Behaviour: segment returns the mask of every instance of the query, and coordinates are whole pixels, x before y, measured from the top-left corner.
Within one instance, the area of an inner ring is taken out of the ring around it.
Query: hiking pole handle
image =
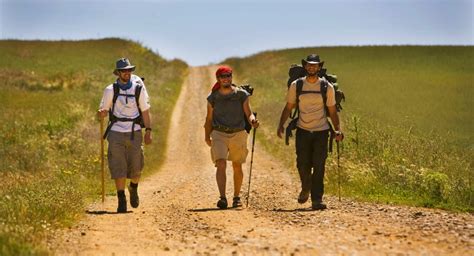
[[[292,135],[291,128],[289,125],[285,130],[285,145],[289,145],[289,139]]]
[[[297,123],[298,119],[292,119],[289,123],[285,130],[285,144],[288,145],[289,145],[289,138],[293,136],[292,130],[295,130],[297,127]]]
[[[252,146],[252,154],[254,150],[255,139],[256,133],[256,129],[258,128],[252,128],[254,129],[253,133]],[[254,112],[255,119],[257,118],[257,114],[258,113]],[[253,159],[254,158],[250,159],[253,160]]]
[[[102,197],[102,203],[106,202],[105,201],[105,168],[104,143],[104,139],[103,135],[104,131],[104,119],[102,118],[100,118],[100,135],[99,133],[101,144],[100,154],[101,158],[101,173]]]
[[[251,158],[249,174],[249,180],[248,189],[247,198],[246,207],[248,208],[250,196],[250,189],[251,181],[252,169],[253,161],[254,147],[255,143],[256,131],[257,128],[253,128],[252,145]],[[257,116],[257,114],[256,112],[253,113],[256,119]]]

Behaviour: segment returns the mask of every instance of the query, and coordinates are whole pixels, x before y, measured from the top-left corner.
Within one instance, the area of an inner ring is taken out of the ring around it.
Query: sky
[[[0,0],[0,39],[49,40],[71,40],[94,39],[109,37],[118,37],[139,42],[167,59],[179,58],[191,65],[205,65],[219,62],[229,57],[243,57],[267,50],[304,47],[355,45],[473,45],[473,0],[285,0],[231,0],[127,0]]]

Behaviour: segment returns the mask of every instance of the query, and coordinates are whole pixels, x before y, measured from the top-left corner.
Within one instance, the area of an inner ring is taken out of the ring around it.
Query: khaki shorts
[[[233,162],[241,163],[245,163],[248,154],[247,143],[247,138],[248,136],[245,130],[240,131],[235,133],[227,133],[214,130],[210,134],[212,143],[211,148],[211,156],[214,163],[218,160],[222,159],[226,159]]]
[[[110,173],[112,179],[123,178],[135,178],[139,177],[144,166],[144,158],[142,146],[142,135],[141,131],[135,131],[134,140],[131,140],[131,132],[123,133],[114,131],[110,131],[107,138],[108,142],[108,161]]]

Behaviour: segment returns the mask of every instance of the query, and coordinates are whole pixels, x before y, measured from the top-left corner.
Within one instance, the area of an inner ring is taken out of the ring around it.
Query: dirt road
[[[336,198],[326,197],[329,209],[322,211],[309,211],[296,202],[299,187],[297,178],[256,145],[255,149],[250,207],[241,209],[217,210],[215,204],[218,199],[218,192],[215,180],[215,171],[210,159],[209,147],[204,143],[203,127],[206,108],[205,96],[213,80],[213,67],[191,68],[189,76],[184,85],[173,115],[174,119],[169,135],[166,162],[157,174],[144,180],[140,185],[140,207],[127,214],[112,214],[116,209],[116,196],[107,197],[105,207],[111,214],[87,214],[78,225],[61,233],[51,243],[51,249],[59,255],[173,255],[177,254],[248,255],[258,254],[271,255],[376,255],[384,254],[397,255],[472,255],[474,247],[474,217],[469,214],[456,214],[438,210],[359,203],[346,200],[339,202]],[[233,186],[232,172],[228,169],[227,194],[231,199]],[[248,172],[246,167],[242,198],[246,198]],[[101,203],[89,206],[91,210],[102,209]]]

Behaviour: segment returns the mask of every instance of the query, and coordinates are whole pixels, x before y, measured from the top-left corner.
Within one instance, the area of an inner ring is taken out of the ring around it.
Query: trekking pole
[[[341,200],[341,192],[340,175],[340,152],[339,141],[336,141],[337,147],[337,169],[338,175],[337,173],[338,179],[338,191],[339,203]]]
[[[102,186],[102,203],[106,202],[105,201],[105,170],[104,151],[104,140],[103,136],[104,130],[104,119],[102,118],[100,118],[100,135],[99,133],[101,144],[101,149],[100,153],[101,157],[101,176],[102,176],[101,180]]]
[[[250,167],[249,174],[249,181],[248,190],[246,206],[248,208],[249,201],[250,195],[250,186],[251,182],[252,168],[253,162],[254,148],[255,144],[256,128],[253,128],[252,148],[251,157]],[[254,113],[255,119],[258,113]]]

